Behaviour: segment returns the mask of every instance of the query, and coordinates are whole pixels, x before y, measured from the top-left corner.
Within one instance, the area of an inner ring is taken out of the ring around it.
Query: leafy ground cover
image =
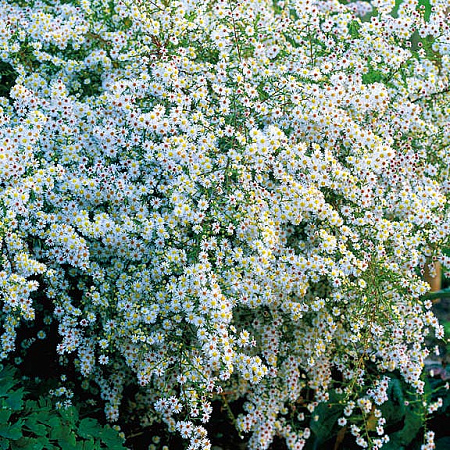
[[[103,426],[95,419],[91,417],[80,418],[78,409],[73,406],[61,409],[55,409],[54,405],[47,397],[41,397],[37,400],[30,399],[30,394],[22,387],[16,370],[11,366],[5,366],[0,369],[0,448],[5,450],[10,449],[22,449],[45,450],[57,449],[68,450],[92,450],[104,448],[117,449],[126,449],[123,445],[123,439],[118,432],[109,426]]]

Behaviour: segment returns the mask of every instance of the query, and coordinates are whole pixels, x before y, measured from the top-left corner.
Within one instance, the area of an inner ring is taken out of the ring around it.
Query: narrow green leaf
[[[421,298],[425,299],[429,299],[446,298],[450,298],[450,288],[447,288],[442,290],[434,292],[429,292],[431,293],[426,294]]]

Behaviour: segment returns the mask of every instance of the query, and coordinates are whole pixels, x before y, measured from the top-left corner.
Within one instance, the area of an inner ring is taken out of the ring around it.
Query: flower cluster
[[[43,327],[55,326],[61,339],[56,348],[63,362],[69,354],[79,373],[98,384],[109,420],[117,420],[125,385],[140,384],[144,408],[190,441],[190,449],[211,448],[202,424],[209,421],[213,398],[245,398],[244,413],[235,420],[241,432],[251,432],[250,448],[267,449],[276,434],[284,437],[290,449],[304,447],[317,406],[337,398],[345,413],[339,424],[349,423],[359,446],[379,448],[388,441],[378,409],[376,433],[367,428],[367,416],[387,399],[388,373],[397,371],[420,395],[423,391],[422,373],[428,352],[424,338],[431,332],[443,338],[443,330],[422,297],[429,288],[419,275],[434,261],[449,262],[438,250],[449,240],[450,46],[447,0],[435,0],[432,14],[426,18],[417,0],[404,0],[393,14],[394,0],[346,3],[333,0],[100,1],[0,1],[0,59],[13,67],[18,76],[8,98],[1,98],[0,209],[2,358],[15,349],[17,327],[34,319],[36,304],[46,305],[48,317]]]

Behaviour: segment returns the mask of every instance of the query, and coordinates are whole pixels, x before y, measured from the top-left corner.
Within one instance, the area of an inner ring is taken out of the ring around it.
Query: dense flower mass
[[[154,0],[78,0],[66,1],[0,0],[0,60],[17,75],[8,94],[0,99],[0,240],[1,358],[16,350],[18,326],[35,318],[36,308],[44,308],[45,320],[35,323],[38,337],[44,339],[50,326],[59,332],[58,355],[99,386],[109,420],[117,421],[124,387],[131,382],[140,385],[144,421],[163,420],[190,442],[190,449],[211,448],[203,424],[210,420],[212,398],[245,398],[245,412],[236,419],[240,432],[251,432],[250,449],[267,449],[276,434],[284,437],[290,449],[303,449],[316,406],[332,400],[343,405],[339,425],[349,425],[360,447],[381,448],[388,440],[379,406],[386,402],[390,372],[398,372],[420,395],[423,389],[422,372],[428,352],[424,340],[430,332],[441,338],[444,332],[422,296],[429,290],[420,274],[436,260],[450,266],[439,250],[449,240],[450,38],[448,0],[434,0],[432,14],[425,14],[417,0],[357,2],[330,0]],[[368,427],[368,416],[376,418],[376,429]],[[293,414],[301,403],[306,414]]]

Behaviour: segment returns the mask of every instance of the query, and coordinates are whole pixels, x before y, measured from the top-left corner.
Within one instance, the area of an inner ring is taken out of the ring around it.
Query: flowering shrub
[[[436,259],[449,266],[449,259],[438,251],[449,240],[450,45],[447,0],[435,0],[427,18],[417,0],[378,0],[343,4],[335,0],[238,1],[158,0],[0,1],[0,59],[15,75],[9,91],[2,99],[0,167],[2,358],[15,350],[19,324],[34,320],[37,306],[45,311],[43,325],[36,325],[36,338],[45,339],[50,326],[57,326],[60,338],[57,349],[63,363],[74,364],[81,375],[98,383],[108,419],[117,421],[124,386],[139,383],[144,421],[162,420],[190,441],[190,449],[211,447],[202,424],[210,420],[212,398],[245,398],[244,413],[236,419],[238,430],[251,433],[250,448],[267,449],[276,434],[284,437],[289,448],[303,449],[317,406],[333,402],[343,406],[338,423],[349,427],[360,447],[381,448],[388,440],[380,407],[387,399],[390,372],[397,372],[421,396],[423,389],[422,371],[428,352],[424,339],[431,332],[442,339],[443,330],[422,296],[429,290],[419,273]],[[432,433],[427,434],[423,449],[433,448]]]

